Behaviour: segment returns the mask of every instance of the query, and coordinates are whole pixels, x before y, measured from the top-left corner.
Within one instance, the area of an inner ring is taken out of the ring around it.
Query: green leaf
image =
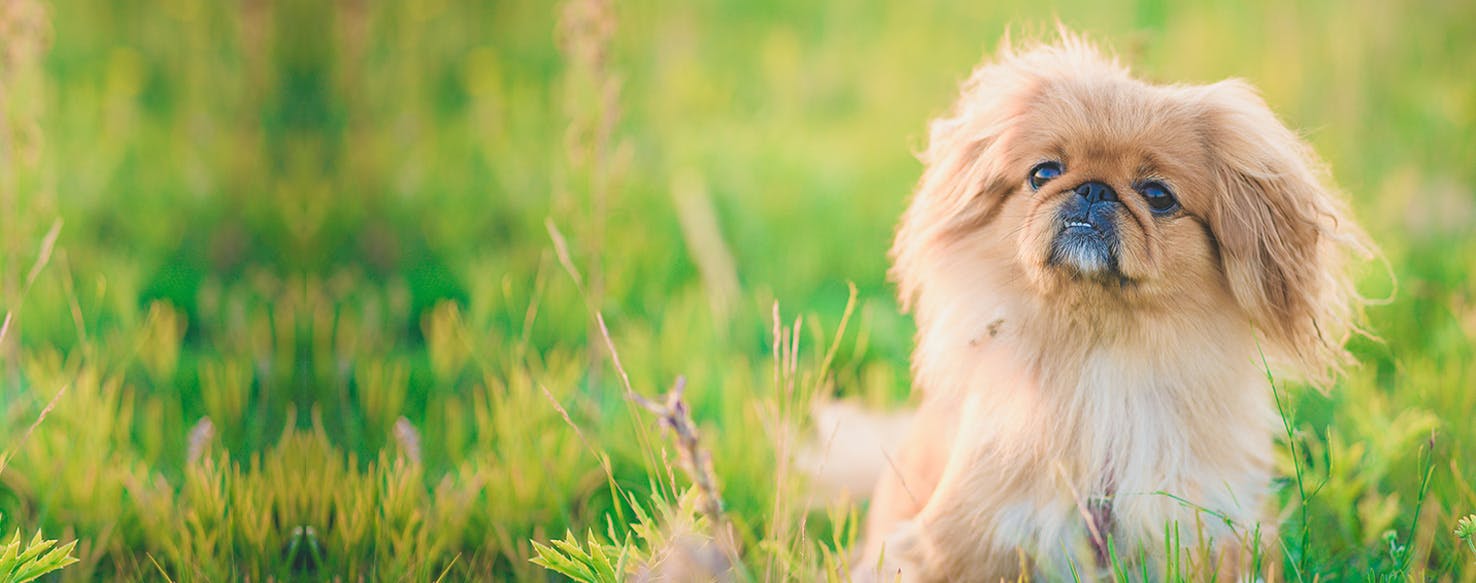
[[[23,549],[20,544],[19,531],[17,531],[0,554],[0,583],[28,583],[46,574],[63,568],[78,561],[71,554],[75,547],[76,541],[54,548],[56,540],[43,540],[39,531]]]

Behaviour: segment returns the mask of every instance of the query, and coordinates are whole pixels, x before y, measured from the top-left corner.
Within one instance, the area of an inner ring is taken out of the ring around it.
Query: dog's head
[[[1119,317],[1152,312],[1230,312],[1258,330],[1267,347],[1307,376],[1319,380],[1347,358],[1341,347],[1357,300],[1344,274],[1342,258],[1348,248],[1367,249],[1340,201],[1323,181],[1321,164],[1307,145],[1277,119],[1256,92],[1240,80],[1201,86],[1157,86],[1140,81],[1080,39],[1064,33],[1059,43],[1018,52],[1007,47],[971,75],[951,113],[933,123],[924,161],[926,169],[900,227],[892,252],[903,304],[926,300],[937,269],[994,271],[1046,309],[1102,311]]]

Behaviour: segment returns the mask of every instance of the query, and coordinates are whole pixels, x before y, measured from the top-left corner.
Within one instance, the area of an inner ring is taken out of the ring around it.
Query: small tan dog
[[[1147,84],[1079,38],[1063,31],[1059,43],[1016,50],[1007,46],[971,75],[950,114],[932,122],[924,172],[894,240],[892,274],[919,327],[913,365],[922,404],[875,490],[857,577],[922,581],[1012,581],[1023,569],[1053,580],[1104,568],[1109,536],[1120,557],[1146,557],[1150,571],[1162,563],[1167,533],[1174,532],[1196,567],[1244,577],[1252,547],[1276,540],[1267,512],[1277,415],[1262,353],[1277,374],[1324,383],[1350,360],[1342,345],[1362,305],[1343,269],[1346,252],[1372,253],[1308,146],[1278,120],[1250,86],[1235,80],[1200,86]]]

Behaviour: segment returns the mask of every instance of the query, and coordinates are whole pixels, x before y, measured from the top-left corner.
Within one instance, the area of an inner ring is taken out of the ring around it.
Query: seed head
[[[1454,531],[1454,535],[1459,539],[1469,545],[1476,544],[1476,526],[1476,514],[1471,514],[1464,517],[1459,520]]]

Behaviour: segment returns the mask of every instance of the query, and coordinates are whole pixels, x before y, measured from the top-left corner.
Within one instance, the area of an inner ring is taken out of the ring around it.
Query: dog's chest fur
[[[962,398],[954,455],[966,456],[963,499],[972,521],[961,527],[979,534],[986,553],[1025,548],[1035,556],[1063,557],[1062,550],[1105,561],[1106,537],[1112,536],[1121,554],[1137,546],[1160,550],[1166,530],[1174,528],[1188,545],[1200,531],[1217,538],[1236,536],[1217,515],[1231,518],[1238,528],[1248,528],[1258,517],[1269,482],[1272,420],[1264,378],[1257,376],[1240,339],[1212,327],[1155,335],[1151,329],[1128,335],[1061,337],[1043,323],[994,317],[987,340],[951,338],[953,348],[922,363],[941,368],[932,378],[953,385],[944,391]],[[1044,571],[1066,573],[1064,564],[1040,566]]]

